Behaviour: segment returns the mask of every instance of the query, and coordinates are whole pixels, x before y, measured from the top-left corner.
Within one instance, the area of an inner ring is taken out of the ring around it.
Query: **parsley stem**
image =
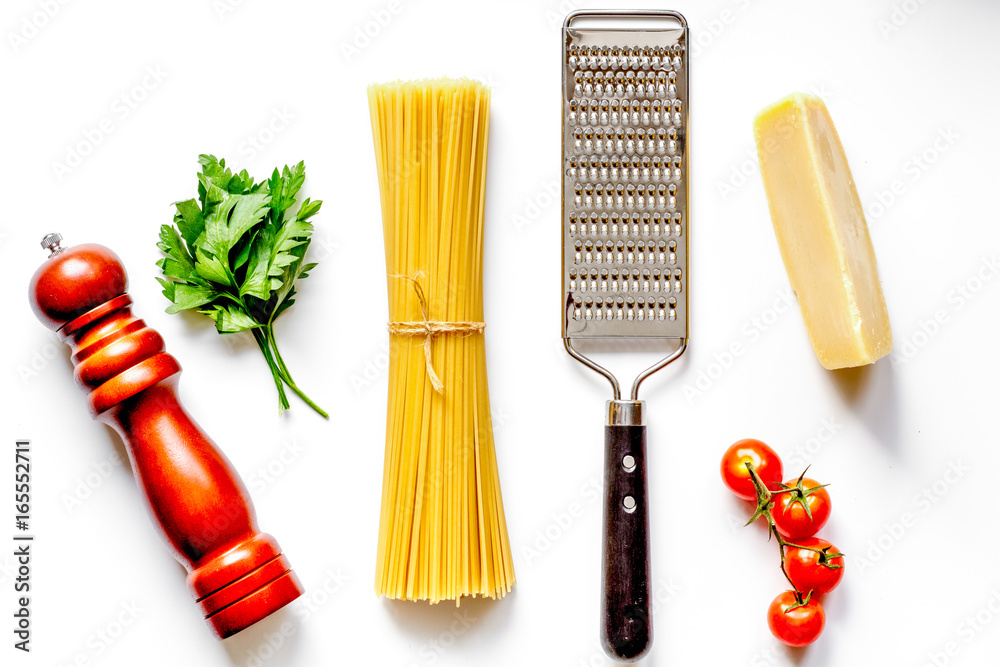
[[[331,418],[325,410],[314,403],[298,386],[292,378],[292,374],[288,372],[288,368],[278,349],[278,342],[274,335],[274,326],[269,324],[264,327],[264,337],[270,342],[281,378],[295,394],[304,401],[307,405],[327,419]]]
[[[254,337],[267,362],[277,389],[279,397],[279,412],[284,409],[289,409],[290,405],[287,398],[282,381],[283,381],[280,371],[275,362],[268,346],[268,341],[265,333],[258,328],[254,328],[252,331]]]
[[[328,413],[326,412],[315,403],[303,392],[299,389],[292,378],[278,349],[272,325],[268,324],[264,330],[264,336],[269,341],[276,360],[279,373],[284,381],[298,396],[318,413],[325,418],[329,417]]]

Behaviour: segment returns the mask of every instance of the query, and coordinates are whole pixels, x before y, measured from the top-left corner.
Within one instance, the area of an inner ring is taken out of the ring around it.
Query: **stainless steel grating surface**
[[[686,29],[680,24],[669,26],[669,15],[650,13],[639,21],[641,27],[624,27],[605,20],[611,27],[566,28],[565,32],[563,78],[563,280],[564,305],[563,336],[567,338],[687,338],[687,79]]]

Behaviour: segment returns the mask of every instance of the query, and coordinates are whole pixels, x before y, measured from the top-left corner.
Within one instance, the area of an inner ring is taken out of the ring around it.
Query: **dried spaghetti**
[[[493,438],[484,352],[482,285],[483,226],[488,130],[489,91],[483,84],[467,80],[436,80],[372,85],[368,92],[380,188],[389,295],[390,373],[386,444],[375,587],[379,596],[436,602],[470,596],[502,597],[514,584],[512,557],[503,510]]]

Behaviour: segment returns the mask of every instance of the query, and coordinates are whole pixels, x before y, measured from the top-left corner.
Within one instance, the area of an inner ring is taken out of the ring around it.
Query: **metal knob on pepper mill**
[[[124,440],[136,479],[151,515],[173,554],[188,570],[188,585],[211,628],[220,639],[234,635],[301,596],[302,587],[274,538],[259,531],[248,491],[228,460],[184,409],[176,394],[181,365],[165,351],[162,336],[132,314],[126,273],[118,257],[106,247],[89,243],[63,249],[59,234],[47,234],[41,245],[52,252],[30,281],[30,302],[37,317],[72,347],[75,380],[88,394],[88,405],[94,418],[113,427]]]

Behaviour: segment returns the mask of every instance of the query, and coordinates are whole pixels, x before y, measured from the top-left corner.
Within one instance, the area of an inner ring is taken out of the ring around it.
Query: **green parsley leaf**
[[[173,304],[167,308],[166,312],[171,314],[190,309],[202,306],[214,300],[219,295],[216,291],[209,287],[192,285],[185,283],[175,283],[174,286]]]

